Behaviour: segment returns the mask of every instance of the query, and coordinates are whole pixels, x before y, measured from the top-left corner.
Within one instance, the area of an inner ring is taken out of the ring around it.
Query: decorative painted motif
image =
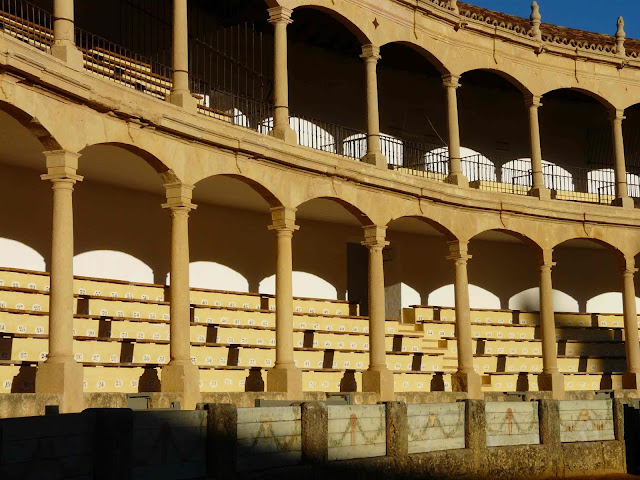
[[[485,407],[486,417],[486,438],[488,447],[514,445],[540,444],[539,427],[538,402],[487,402]]]
[[[409,433],[409,454],[452,449],[460,449],[465,448],[465,406],[462,402],[441,404],[408,405],[407,409]]]
[[[272,408],[246,408],[238,409],[238,423],[237,427],[238,449],[238,469],[243,471],[297,464],[301,462],[301,407],[274,407]]]
[[[381,405],[362,405],[358,406],[329,406],[328,413],[328,460],[339,460],[353,458],[362,458],[386,455],[386,436],[385,407]]]
[[[562,442],[572,442],[591,441],[614,440],[613,411],[612,400],[593,400],[591,401],[560,401],[559,408],[561,428],[560,434]]]

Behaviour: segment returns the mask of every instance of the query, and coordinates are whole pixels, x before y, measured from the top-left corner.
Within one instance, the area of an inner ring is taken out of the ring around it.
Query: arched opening
[[[27,113],[19,110],[14,106],[0,102],[0,200],[8,213],[14,207],[19,210],[4,216],[0,229],[0,266],[30,270],[45,270],[50,263],[51,235],[51,216],[52,194],[50,182],[40,180],[40,175],[46,173],[46,163],[43,151],[60,148],[42,124]]]
[[[170,229],[169,214],[162,207],[166,199],[160,171],[166,169],[158,159],[147,153],[126,145],[98,144],[86,148],[81,152],[78,173],[84,177],[83,182],[76,185],[74,192],[74,219],[75,229],[74,246],[77,252],[98,252],[94,254],[79,257],[77,274],[100,278],[125,280],[136,278],[145,278],[144,282],[164,284],[164,272],[169,271]],[[140,261],[139,265],[130,259]],[[142,265],[149,268],[146,272]]]
[[[539,247],[532,241],[520,234],[505,230],[490,230],[481,233],[472,238],[469,243],[469,252],[472,258],[469,262],[469,282],[494,293],[499,300],[499,306],[494,308],[509,309],[509,299],[516,293],[538,285]]]
[[[555,165],[552,178],[562,188],[554,188],[559,191],[557,199],[594,203],[609,203],[614,196],[615,182],[602,175],[591,176],[589,171],[613,168],[613,155],[611,123],[605,103],[587,93],[571,89],[558,89],[545,94],[542,100],[543,105],[539,110],[541,145],[544,158]]]
[[[532,177],[532,165],[531,158],[521,158],[505,163],[502,167],[502,178],[504,183],[510,184],[517,186],[531,187],[533,182]],[[567,192],[573,192],[575,188],[572,175],[568,170],[543,159],[542,164],[543,180],[545,187],[551,190]]]
[[[364,36],[346,19],[319,8],[309,7],[299,7],[293,10],[292,23],[287,28],[288,32],[289,104],[294,130],[303,130],[305,125],[312,124],[322,130],[306,133],[319,138],[309,142],[298,133],[300,143],[315,148],[359,159],[357,149],[343,150],[343,143],[346,138],[366,131],[366,108],[364,64],[360,57]]]
[[[443,227],[422,217],[401,217],[388,223],[387,236],[389,244],[385,261],[385,277],[386,309],[388,318],[402,318],[404,309],[410,309],[414,306],[440,306],[431,302],[430,293],[453,279],[451,264],[447,260],[447,241],[452,240],[454,236]]]
[[[526,157],[530,156],[530,148],[528,118],[524,100],[524,88],[516,80],[496,71],[486,70],[473,70],[463,74],[460,79],[461,86],[458,90],[458,106],[461,144],[484,155],[475,154],[467,156],[462,155],[463,170],[471,173],[473,177],[480,177],[471,184],[477,188],[512,193],[524,193],[514,189],[499,176],[502,166],[514,158]],[[497,169],[493,172],[484,159],[489,159]]]
[[[293,289],[293,296],[299,297],[334,300],[338,300],[337,289],[330,283],[318,276],[305,272],[293,271],[292,275]],[[259,293],[264,294],[275,295],[276,291],[276,279],[274,274],[262,280],[259,284]]]
[[[106,250],[94,250],[96,251],[85,252],[75,256],[73,262],[73,271],[76,276],[116,280],[139,283],[154,283],[154,272],[150,267],[140,260],[128,254],[122,252]]]
[[[358,304],[360,315],[367,315],[368,309],[368,270],[368,252],[360,243],[364,238],[362,226],[368,223],[367,217],[355,207],[330,198],[318,198],[305,202],[299,206],[296,215],[296,223],[300,226],[300,230],[294,234],[293,247],[294,270],[321,278],[335,289],[337,300],[348,300]],[[294,283],[294,290],[298,287]]]
[[[446,144],[446,108],[441,75],[447,72],[439,61],[427,52],[409,44],[399,43],[390,43],[381,47],[377,70],[379,97],[380,127],[387,135],[381,136],[381,149],[389,164],[403,172],[421,175],[429,171],[426,167],[426,163],[433,155],[428,153]]]
[[[276,256],[275,246],[276,242],[275,234],[267,229],[272,222],[270,208],[277,205],[278,201],[267,189],[248,178],[223,175],[217,175],[202,180],[196,184],[193,193],[194,202],[199,206],[190,216],[190,237],[191,271],[199,277],[201,285],[216,285],[216,287],[199,287],[230,291],[259,292],[259,282],[274,272]]]

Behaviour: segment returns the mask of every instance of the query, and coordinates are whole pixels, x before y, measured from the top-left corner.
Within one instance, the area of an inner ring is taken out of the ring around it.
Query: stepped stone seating
[[[168,290],[164,285],[143,284],[83,277],[75,277],[74,356],[85,368],[85,390],[89,392],[109,391],[120,392],[154,391],[160,388],[161,366],[169,361],[169,314]],[[202,370],[201,387],[203,391],[240,391],[265,389],[266,372],[275,362],[275,300],[273,296],[198,289],[192,289],[191,348],[192,361]],[[294,362],[302,370],[305,390],[356,390],[361,383],[362,372],[368,367],[369,329],[368,318],[357,316],[357,306],[343,301],[324,301],[320,299],[296,298],[294,304],[299,312],[294,312]],[[6,306],[0,309],[0,385],[5,385],[0,391],[33,391],[36,363],[46,359],[48,344],[48,303],[49,277],[47,273],[13,269],[0,269],[0,299]],[[396,389],[410,391],[451,382],[443,373],[442,348],[431,351],[424,348],[422,333],[395,320],[386,321],[387,366],[396,372]]]
[[[524,391],[537,389],[537,374],[542,371],[542,348],[538,312],[472,309],[471,313],[474,365],[475,370],[482,375],[483,389],[487,391]],[[565,376],[565,386],[568,390],[621,389],[621,375],[626,369],[626,364],[623,329],[624,324],[622,315],[606,314],[566,313],[556,312],[555,318],[558,347],[558,368]],[[442,366],[445,372],[452,373],[457,369],[457,347],[455,339],[455,310],[451,308],[416,306],[403,311],[403,323],[413,325],[423,333],[424,350],[434,352],[444,349]]]

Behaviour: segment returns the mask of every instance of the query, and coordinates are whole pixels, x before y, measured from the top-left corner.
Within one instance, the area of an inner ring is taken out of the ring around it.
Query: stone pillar
[[[173,0],[172,58],[173,68],[173,82],[170,94],[168,100],[173,104],[180,106],[193,113],[197,113],[197,99],[192,96],[189,86],[189,62],[188,29],[187,0]]]
[[[557,360],[557,346],[553,300],[552,277],[552,269],[555,264],[552,260],[553,249],[545,249],[541,252],[539,293],[540,299],[540,326],[542,341],[543,371],[538,377],[538,387],[540,391],[551,391],[553,399],[560,400],[564,400],[564,379],[562,374],[558,371]]]
[[[300,228],[295,224],[295,209],[283,207],[271,208],[273,224],[269,226],[269,230],[275,231],[277,236],[276,294],[276,358],[275,365],[267,374],[267,388],[269,392],[286,392],[287,400],[302,400],[302,373],[294,364],[293,321],[292,268],[292,239],[293,233]]]
[[[195,205],[191,203],[193,186],[179,183],[165,184],[167,202],[162,207],[168,209],[171,215],[170,305],[170,362],[161,369],[161,391],[167,393],[178,393],[183,395],[181,407],[186,410],[193,409],[200,400],[199,377],[199,368],[191,362],[190,321],[189,249],[188,220],[190,211],[196,209]]]
[[[49,324],[49,353],[46,361],[38,366],[35,385],[36,393],[58,394],[62,395],[60,409],[61,413],[79,412],[84,408],[83,391],[83,367],[75,361],[73,351],[73,322],[74,310],[73,269],[74,239],[72,194],[75,183],[83,179],[77,173],[79,154],[62,150],[44,152],[48,173],[40,178],[51,181],[53,190],[52,243],[51,254]]]
[[[467,268],[468,261],[472,258],[468,253],[468,241],[454,241],[449,243],[450,255],[446,258],[455,262],[455,278],[454,282],[456,321],[456,333],[458,356],[458,370],[452,377],[452,386],[454,391],[467,392],[469,399],[482,399],[480,376],[474,371],[473,356],[473,345],[472,341]]]
[[[51,54],[55,57],[61,59],[74,69],[83,70],[83,53],[75,46],[74,11],[74,0],[54,0],[54,41],[51,50]]]
[[[624,256],[623,275],[623,304],[625,339],[625,345],[627,364],[627,371],[623,376],[623,388],[640,391],[640,352],[638,328],[638,324],[634,278],[635,273],[638,271],[635,267],[635,260],[633,256]]]
[[[282,7],[269,8],[269,21],[274,27],[274,120],[273,129],[270,133],[270,135],[291,144],[297,144],[297,136],[290,126],[289,119],[288,92],[288,64],[287,41],[287,25],[292,23],[291,16],[292,10]]]
[[[614,205],[630,208],[634,208],[634,201],[628,196],[626,172],[624,143],[622,123],[625,118],[623,110],[615,109],[611,114],[613,137],[613,141],[615,161],[615,193],[616,197],[614,201]]]
[[[453,75],[445,75],[443,78],[443,84],[446,90],[447,102],[447,118],[449,142],[448,148],[449,154],[449,174],[446,182],[464,187],[468,187],[468,180],[462,171],[461,164],[461,151],[458,114],[457,93],[459,86],[459,76]]]
[[[363,162],[371,164],[384,169],[388,168],[387,158],[383,155],[381,150],[379,120],[378,90],[377,81],[377,63],[380,58],[380,48],[372,44],[362,45],[362,51],[361,58],[365,61],[366,83],[367,113],[367,153],[362,159]]]
[[[543,167],[540,134],[538,108],[543,105],[540,103],[541,97],[532,95],[526,99],[526,103],[529,113],[529,126],[531,153],[532,179],[532,187],[528,194],[544,200],[551,200],[550,192],[544,184]]]
[[[385,324],[386,318],[383,255],[383,248],[390,244],[385,241],[386,227],[381,227],[374,225],[364,227],[365,240],[361,243],[369,249],[369,267],[368,284],[369,306],[369,349],[370,363],[368,368],[363,374],[362,392],[376,392],[379,396],[379,401],[393,401],[394,389],[393,373],[387,368],[386,359],[386,347],[385,340],[386,328]]]

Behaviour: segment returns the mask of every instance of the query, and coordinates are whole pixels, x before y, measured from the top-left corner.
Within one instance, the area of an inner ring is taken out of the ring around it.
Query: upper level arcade
[[[186,111],[298,145],[338,156],[332,162],[365,162],[400,173],[399,179],[414,176],[471,189],[556,200],[632,207],[640,194],[640,87],[640,41],[625,39],[624,22],[619,19],[615,36],[598,35],[542,24],[540,10],[534,1],[530,19],[522,19],[452,1],[387,2],[371,4],[299,0],[252,0],[237,2],[115,0],[111,2],[60,0],[5,0],[0,2],[2,34],[60,59],[75,68],[182,107]]]

